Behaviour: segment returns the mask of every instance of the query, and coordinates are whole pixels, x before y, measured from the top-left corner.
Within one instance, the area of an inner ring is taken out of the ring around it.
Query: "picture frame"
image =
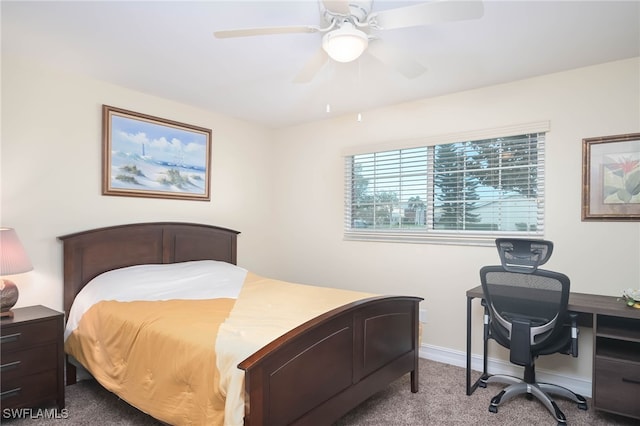
[[[102,105],[103,124],[102,129],[103,148],[102,195],[210,201],[211,145],[212,130],[107,105]]]
[[[589,138],[583,139],[582,152],[583,161],[582,172],[583,176],[582,195],[582,221],[640,221],[640,133],[632,133],[609,136]]]

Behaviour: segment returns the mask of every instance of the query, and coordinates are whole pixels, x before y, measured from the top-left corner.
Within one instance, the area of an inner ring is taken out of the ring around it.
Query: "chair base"
[[[579,409],[587,410],[587,402],[584,397],[568,389],[558,385],[546,383],[528,383],[521,379],[513,376],[503,375],[494,375],[481,378],[479,385],[483,387],[492,382],[507,384],[509,385],[498,394],[491,399],[491,403],[488,410],[493,413],[497,413],[499,405],[506,402],[514,397],[518,395],[525,394],[536,397],[547,409],[554,417],[559,425],[566,425],[566,418],[550,395],[556,395],[573,401],[577,403]]]

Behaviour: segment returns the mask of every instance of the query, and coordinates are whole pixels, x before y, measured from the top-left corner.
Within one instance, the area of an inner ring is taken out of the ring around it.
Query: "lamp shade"
[[[331,31],[324,35],[323,40],[323,48],[332,59],[339,62],[350,62],[358,58],[368,46],[368,37],[364,32],[357,29],[349,22],[344,22],[338,30]]]
[[[0,276],[17,274],[31,271],[33,267],[14,229],[12,228],[4,228],[0,228]]]

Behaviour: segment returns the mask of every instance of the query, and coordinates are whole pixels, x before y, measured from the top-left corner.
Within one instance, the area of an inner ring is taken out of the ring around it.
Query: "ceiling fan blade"
[[[410,79],[415,78],[423,74],[427,69],[402,51],[382,42],[382,40],[377,39],[370,42],[367,52],[372,56],[389,66],[394,68],[401,74]]]
[[[215,31],[213,35],[217,38],[228,38],[241,37],[265,35],[300,33],[314,33],[320,31],[320,28],[316,26],[284,26],[282,27],[270,27],[254,28],[238,29]]]
[[[330,12],[335,14],[346,15],[350,15],[351,13],[348,0],[321,0],[326,10]]]
[[[294,83],[307,83],[311,81],[320,70],[325,65],[328,60],[328,56],[324,50],[325,49],[320,48],[316,52],[312,58],[307,62],[301,71],[294,80]]]
[[[477,0],[471,1],[455,1],[437,0],[415,5],[393,9],[386,10],[376,13],[371,14],[368,19],[369,24],[375,28],[380,29],[393,29],[434,24],[436,23],[460,20],[478,19],[482,17],[484,13],[484,7],[482,2]]]

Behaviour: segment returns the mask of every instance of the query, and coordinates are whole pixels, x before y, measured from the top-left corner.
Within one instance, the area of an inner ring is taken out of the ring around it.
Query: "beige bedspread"
[[[265,278],[249,273],[238,299],[148,301],[128,302],[103,301],[96,304],[83,315],[77,328],[65,342],[65,350],[79,361],[103,386],[134,406],[160,420],[173,425],[242,425],[244,410],[244,374],[236,365],[266,344],[295,327],[327,311],[373,294],[294,284]]]
[[[217,391],[219,378],[215,357],[214,347],[217,329],[228,315],[235,301],[231,299],[215,299],[211,300],[187,300],[120,302],[104,301],[97,304],[84,314],[77,329],[71,334],[65,343],[65,351],[75,357],[104,387],[132,405],[162,421],[175,425],[209,425],[222,424],[224,415],[224,400]]]
[[[249,272],[239,297],[229,317],[220,327],[216,344],[217,361],[221,379],[221,386],[227,400],[224,425],[234,426],[243,425],[244,405],[244,372],[237,368],[238,364],[255,352],[284,333],[309,320],[333,309],[357,300],[368,298],[376,295],[368,293],[290,283],[261,277]]]

